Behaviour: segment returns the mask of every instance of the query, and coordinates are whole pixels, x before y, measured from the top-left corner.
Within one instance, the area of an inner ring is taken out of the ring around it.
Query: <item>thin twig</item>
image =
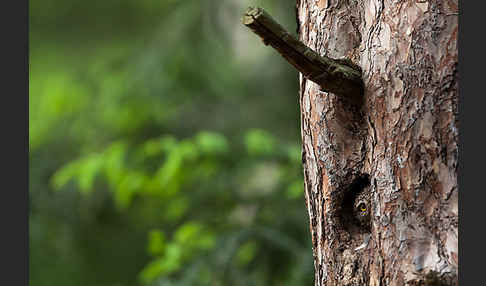
[[[276,49],[283,57],[308,79],[320,85],[323,90],[332,93],[352,98],[360,97],[363,93],[363,85],[361,77],[361,71],[350,64],[346,64],[344,61],[332,59],[328,57],[320,55],[308,47],[289,33],[261,8],[254,8],[250,7],[246,12],[242,20],[243,24],[248,27],[254,32],[261,37],[265,45],[269,45]]]

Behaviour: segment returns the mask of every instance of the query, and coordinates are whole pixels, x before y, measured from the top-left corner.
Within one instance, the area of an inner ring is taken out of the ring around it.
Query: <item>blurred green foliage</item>
[[[291,31],[295,30],[295,1],[177,0],[102,1],[52,0],[32,0],[30,4],[30,93],[29,100],[30,284],[34,286],[69,285],[111,286],[140,285],[311,285],[313,278],[312,255],[304,200],[300,153],[300,128],[297,73],[272,50],[264,47],[258,38],[240,23],[241,16],[248,5],[262,5]]]

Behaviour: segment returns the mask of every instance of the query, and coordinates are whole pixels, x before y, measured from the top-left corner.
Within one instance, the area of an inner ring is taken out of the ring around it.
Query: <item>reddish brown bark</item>
[[[315,270],[315,285],[443,285],[457,285],[458,223],[457,153],[458,135],[457,108],[458,95],[457,54],[457,1],[313,0],[300,0],[297,4],[300,40],[318,53],[333,58],[348,58],[361,67],[364,85],[363,102],[358,104],[321,90],[319,86],[301,76],[301,92],[300,96],[306,199],[313,245]],[[369,194],[370,229],[356,223],[353,203],[356,196]],[[362,244],[369,237],[368,243]]]

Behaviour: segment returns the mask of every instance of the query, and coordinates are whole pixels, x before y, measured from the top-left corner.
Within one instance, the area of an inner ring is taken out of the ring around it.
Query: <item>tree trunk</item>
[[[297,15],[300,40],[319,54],[334,58],[348,58],[361,67],[364,90],[362,102],[351,102],[344,97],[322,91],[319,85],[300,76],[300,101],[306,200],[313,246],[315,273],[315,285],[457,285],[458,258],[458,197],[457,180],[458,130],[457,113],[458,95],[457,52],[458,10],[457,0],[405,1],[361,0],[297,0]]]

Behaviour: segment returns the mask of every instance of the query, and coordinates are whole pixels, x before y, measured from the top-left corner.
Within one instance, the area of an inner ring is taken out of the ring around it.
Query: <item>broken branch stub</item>
[[[341,60],[337,60],[324,56],[320,55],[308,47],[289,33],[268,14],[261,8],[256,8],[250,7],[244,15],[242,21],[244,25],[248,27],[255,33],[261,37],[265,45],[270,45],[275,49],[306,78],[320,85],[324,91],[351,98],[361,97],[363,93],[363,85],[361,77],[361,71],[345,63]]]

